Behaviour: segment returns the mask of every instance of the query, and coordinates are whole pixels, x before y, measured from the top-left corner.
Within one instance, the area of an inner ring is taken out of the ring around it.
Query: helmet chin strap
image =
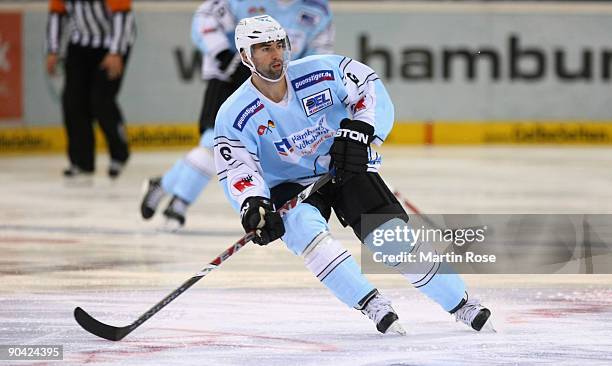
[[[283,66],[281,74],[277,79],[271,79],[264,76],[258,71],[254,65],[253,61],[251,59],[249,54],[245,54],[248,61],[248,63],[244,62],[244,59],[242,63],[246,66],[254,73],[264,80],[272,83],[276,83],[281,81],[285,75],[287,68],[287,61],[283,60]]]

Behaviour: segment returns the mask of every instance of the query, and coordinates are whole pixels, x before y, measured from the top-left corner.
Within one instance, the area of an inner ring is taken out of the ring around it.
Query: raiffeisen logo
[[[298,91],[323,81],[330,80],[335,80],[332,70],[321,70],[306,75],[291,81],[295,91]]]
[[[239,115],[234,122],[233,127],[241,131],[243,130],[246,123],[250,117],[258,112],[264,108],[264,106],[259,99],[257,99],[242,110]]]

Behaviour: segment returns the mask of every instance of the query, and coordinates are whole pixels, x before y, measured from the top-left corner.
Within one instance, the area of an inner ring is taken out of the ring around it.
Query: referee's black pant
[[[127,64],[127,55],[123,57],[124,65],[124,71],[119,78],[112,80],[108,78],[106,70],[100,68],[101,63],[108,50],[88,47],[75,46],[71,44],[68,49],[65,65],[65,84],[62,99],[62,105],[64,121],[68,142],[68,156],[71,164],[76,166],[85,171],[91,172],[95,171],[95,143],[93,123],[97,121],[105,136],[112,161],[124,162],[128,160],[129,154],[126,131],[122,114],[116,100]]]

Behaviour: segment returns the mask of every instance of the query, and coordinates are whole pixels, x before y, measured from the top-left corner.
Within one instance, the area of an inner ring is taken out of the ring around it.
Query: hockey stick
[[[220,266],[225,261],[254,238],[254,234],[253,230],[245,235],[213,260],[204,268],[195,274],[188,280],[143,314],[131,324],[121,327],[112,326],[101,322],[95,319],[80,307],[76,307],[74,311],[74,316],[78,324],[87,331],[99,337],[113,341],[119,341],[129,334],[171,302],[206,275]],[[326,184],[332,178],[332,174],[328,173],[307,187],[276,211],[282,215],[302,202]]]
[[[401,195],[399,191],[387,183],[386,183],[388,188],[392,191],[394,196],[400,201],[400,203],[422,219],[426,223],[430,226],[436,229],[443,229],[438,225],[432,220],[425,215],[415,206],[409,201]]]
[[[443,229],[439,226],[435,222],[425,215],[409,201],[402,196],[398,190],[392,188],[391,190],[392,190],[394,195],[400,202],[402,204],[415,214],[417,215],[430,226],[436,229]]]
[[[440,226],[425,214],[423,214],[420,210],[404,197],[400,193],[399,191],[388,185],[389,188],[393,193],[400,203],[422,219],[426,224],[435,229],[440,230],[444,230],[449,229],[454,232],[458,230],[471,229],[475,230],[488,227],[485,225],[479,225],[472,227],[462,227],[453,229]],[[489,234],[491,231],[489,229]]]

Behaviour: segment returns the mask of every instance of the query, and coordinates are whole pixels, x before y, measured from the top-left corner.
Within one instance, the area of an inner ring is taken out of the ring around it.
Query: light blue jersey
[[[290,40],[292,48],[292,59],[298,59],[310,55],[331,53],[333,49],[334,29],[332,23],[332,14],[327,0],[286,0],[282,1],[260,0],[249,1],[241,0],[209,0],[202,3],[195,13],[192,21],[191,32],[192,41],[204,55],[203,70],[204,79],[216,78],[223,79],[228,71],[219,70],[218,62],[214,57],[220,52],[227,49],[235,51],[234,38],[235,27],[240,19],[265,14],[271,15],[283,26]],[[240,62],[237,57],[235,65]]]
[[[249,78],[220,108],[215,124],[215,162],[219,179],[234,208],[238,210],[244,200],[251,196],[269,197],[270,188],[285,182],[309,183],[329,170],[330,157],[328,153],[341,120],[345,118],[357,119],[375,127],[374,143],[380,145],[386,138],[392,128],[394,113],[392,102],[381,81],[371,68],[350,58],[334,55],[318,55],[290,62],[286,73],[287,93],[285,100],[276,103],[268,99],[255,88]],[[371,150],[369,171],[376,171],[381,162],[379,155]]]

